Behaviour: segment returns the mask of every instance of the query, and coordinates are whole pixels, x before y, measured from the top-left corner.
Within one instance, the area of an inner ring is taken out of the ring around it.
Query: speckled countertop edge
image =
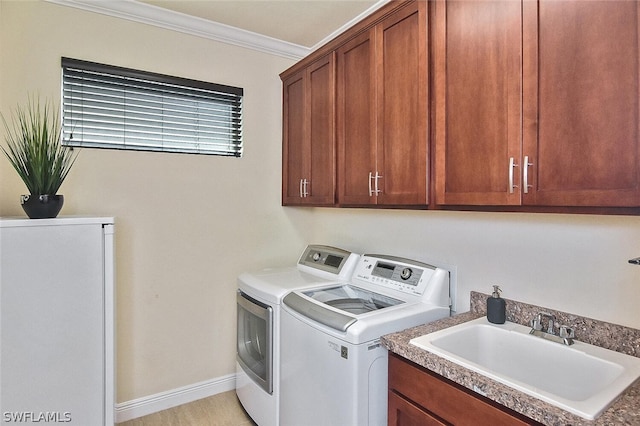
[[[382,342],[388,350],[474,391],[478,389],[488,398],[528,417],[546,425],[587,425],[591,426],[610,425],[640,425],[640,379],[631,385],[609,408],[593,421],[587,420],[453,363],[429,352],[409,344],[410,339],[466,322],[486,315],[486,294],[471,292],[471,311],[381,337]],[[520,302],[505,299],[507,304],[507,320],[528,326],[530,319],[540,311],[548,312],[556,316],[559,323],[575,328],[577,340],[640,357],[640,330],[630,328],[595,320]]]

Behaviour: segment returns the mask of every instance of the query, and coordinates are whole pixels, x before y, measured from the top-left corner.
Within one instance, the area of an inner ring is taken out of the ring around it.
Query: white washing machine
[[[284,426],[350,426],[371,425],[382,426],[387,424],[387,352],[380,342],[380,336],[449,316],[451,303],[449,271],[414,261],[382,255],[363,255],[358,261],[354,274],[349,282],[319,286],[290,292],[283,300],[281,316],[280,424]]]
[[[303,252],[296,266],[280,268],[271,268],[255,272],[241,274],[238,278],[237,309],[237,359],[236,392],[240,401],[247,412],[259,426],[279,426],[279,394],[280,366],[279,358],[280,338],[280,305],[283,297],[292,290],[345,281],[351,276],[359,256],[344,250],[328,246],[310,245]]]

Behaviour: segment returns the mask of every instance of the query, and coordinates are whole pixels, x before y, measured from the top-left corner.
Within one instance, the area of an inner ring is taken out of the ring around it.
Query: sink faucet
[[[547,328],[546,333],[551,334],[555,334],[554,329],[554,325],[556,321],[555,316],[549,313],[541,312],[536,315],[532,321],[532,329],[540,332],[543,328],[543,319],[547,319]]]
[[[565,325],[560,325],[558,335],[555,331],[555,325],[557,321],[554,315],[546,312],[539,312],[533,319],[531,322],[532,328],[529,334],[549,340],[567,345],[572,345],[574,342],[575,334],[573,329]],[[546,320],[547,324],[546,331],[543,331],[543,320]]]

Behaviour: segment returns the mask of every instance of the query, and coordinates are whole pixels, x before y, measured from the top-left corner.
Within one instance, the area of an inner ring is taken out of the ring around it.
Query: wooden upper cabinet
[[[373,31],[367,31],[339,48],[337,52],[337,125],[338,160],[338,204],[375,204],[375,199],[370,193],[372,183],[371,173],[376,171],[376,142],[375,67],[375,44]]]
[[[337,81],[338,203],[342,205],[426,205],[428,201],[427,181],[428,147],[428,113],[427,2],[412,2],[387,17],[375,26],[344,44],[337,51]]]
[[[335,139],[334,135],[335,99],[335,75],[333,55],[330,54],[285,79],[283,83],[283,174],[282,201],[284,205],[333,205],[335,201]]]
[[[427,177],[428,173],[428,114],[427,110],[429,95],[428,91],[427,2],[417,2],[401,10],[385,20],[376,27],[376,38],[378,55],[377,68],[377,170],[379,174],[378,190],[378,204],[395,205],[428,205]]]
[[[468,205],[518,205],[521,201],[517,166],[520,162],[522,141],[521,130],[521,27],[521,6],[520,2],[488,1],[438,1],[435,5],[434,33],[435,115],[435,176],[437,204]]]
[[[509,205],[603,207],[631,207],[640,205],[639,77],[639,1],[525,1],[521,2],[457,1],[438,1],[434,8],[435,107],[436,121],[435,156],[436,202],[442,205]]]
[[[525,1],[524,6],[524,155],[528,156],[528,190],[524,197],[524,204],[543,205],[589,206],[640,206],[640,145],[639,134],[640,118],[639,97],[640,93],[639,46],[640,1],[541,1],[537,4]]]
[[[335,154],[336,150],[335,143],[335,64],[333,55],[329,55],[322,60],[315,63],[309,68],[308,78],[309,82],[309,117],[310,166],[308,170],[310,181],[307,188],[308,200],[312,203],[318,205],[333,205],[335,201]]]
[[[310,155],[304,151],[309,146],[305,142],[304,93],[304,71],[300,71],[283,82],[283,174],[282,201],[284,205],[300,203],[302,196],[302,177],[305,173],[305,159]]]
[[[423,208],[429,205],[430,187],[435,190],[433,205],[527,211],[638,212],[640,196],[640,1],[539,1],[434,0],[391,2],[283,74],[283,205],[397,206]],[[432,136],[434,152],[428,152]]]

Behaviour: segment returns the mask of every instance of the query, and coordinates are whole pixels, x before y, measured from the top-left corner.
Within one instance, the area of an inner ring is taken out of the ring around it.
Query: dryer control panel
[[[359,256],[348,251],[342,249],[324,245],[309,245],[302,254],[298,262],[298,268],[302,270],[309,269],[314,270],[317,275],[317,271],[323,271],[331,275],[332,278],[343,279],[348,279],[352,273]]]

